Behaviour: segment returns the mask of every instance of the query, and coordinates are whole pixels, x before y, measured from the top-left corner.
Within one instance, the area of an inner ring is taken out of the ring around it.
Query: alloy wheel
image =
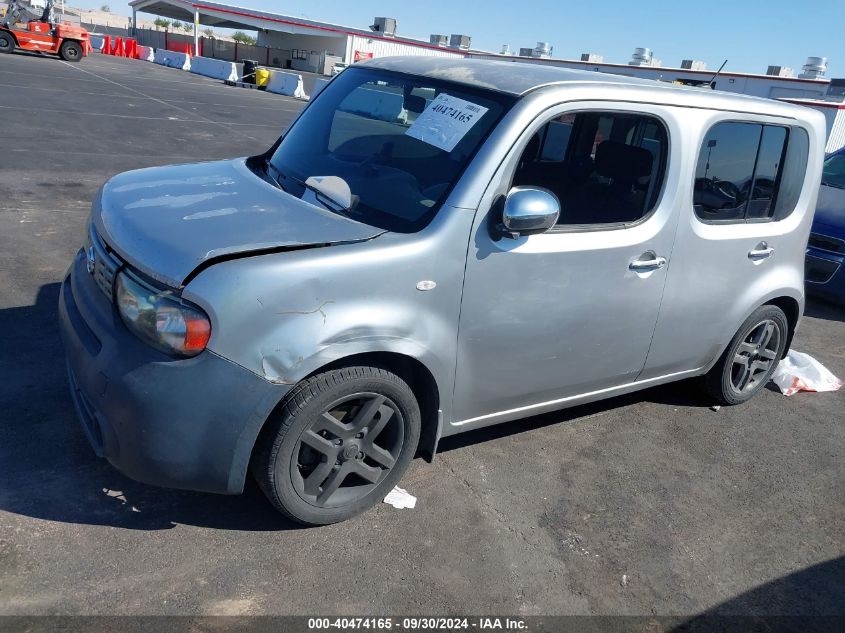
[[[731,368],[731,385],[736,392],[741,393],[753,391],[767,378],[777,362],[777,354],[780,347],[781,333],[778,324],[771,320],[764,320],[752,328],[736,350]]]
[[[360,500],[372,491],[390,472],[400,455],[404,440],[404,419],[396,404],[384,395],[373,393],[357,393],[334,402],[302,433],[293,452],[290,468],[291,479],[296,491],[302,499],[315,506],[325,508],[342,506]]]

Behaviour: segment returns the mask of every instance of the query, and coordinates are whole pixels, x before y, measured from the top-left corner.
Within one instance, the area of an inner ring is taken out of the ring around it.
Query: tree
[[[182,29],[187,33],[189,33],[193,31],[194,25],[191,23],[187,22],[182,24]]]
[[[110,6],[108,5],[102,5],[100,8],[101,11],[106,13],[110,13],[111,11]]]
[[[170,21],[162,18],[156,18],[154,24],[157,28],[162,28],[166,31],[170,28]]]
[[[182,26],[183,26],[181,22],[177,20],[174,20],[171,24],[171,25],[174,30],[178,30],[182,28]]]
[[[232,35],[232,39],[236,42],[243,44],[251,45],[255,45],[257,40],[253,37],[241,31],[237,31]]]
[[[211,39],[215,38],[215,33],[212,28],[207,28],[203,30],[203,35]]]

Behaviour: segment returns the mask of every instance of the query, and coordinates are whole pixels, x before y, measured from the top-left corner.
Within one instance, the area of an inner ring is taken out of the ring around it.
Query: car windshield
[[[350,67],[333,79],[284,136],[269,161],[269,173],[285,191],[365,223],[395,232],[414,232],[425,226],[431,219],[484,140],[516,99],[507,95],[448,82],[384,71]]]
[[[845,152],[840,152],[827,158],[824,165],[822,180],[822,184],[833,187],[845,189]]]

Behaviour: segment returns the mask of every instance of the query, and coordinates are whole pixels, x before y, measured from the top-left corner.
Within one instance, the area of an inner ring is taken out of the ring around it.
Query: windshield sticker
[[[450,153],[467,133],[489,109],[441,92],[426,108],[408,129],[405,134]]]

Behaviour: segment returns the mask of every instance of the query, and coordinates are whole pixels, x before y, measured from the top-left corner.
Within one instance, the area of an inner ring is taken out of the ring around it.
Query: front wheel
[[[60,57],[66,61],[71,62],[77,62],[81,60],[83,53],[81,45],[75,41],[68,40],[68,41],[63,42],[60,48]]]
[[[757,309],[743,324],[718,362],[705,377],[705,383],[708,391],[719,403],[727,405],[740,404],[750,399],[768,382],[782,357],[786,345],[789,327],[787,318],[781,309],[772,305],[764,305]]]
[[[421,420],[418,404],[410,387],[398,376],[381,368],[369,367],[350,367],[326,372],[303,381],[288,395],[261,435],[252,464],[252,471],[262,490],[281,513],[298,522],[308,525],[323,525],[342,521],[361,513],[385,497],[403,475],[415,453],[420,434]]]
[[[9,53],[13,51],[16,47],[14,39],[12,35],[5,31],[0,31],[0,53]]]

